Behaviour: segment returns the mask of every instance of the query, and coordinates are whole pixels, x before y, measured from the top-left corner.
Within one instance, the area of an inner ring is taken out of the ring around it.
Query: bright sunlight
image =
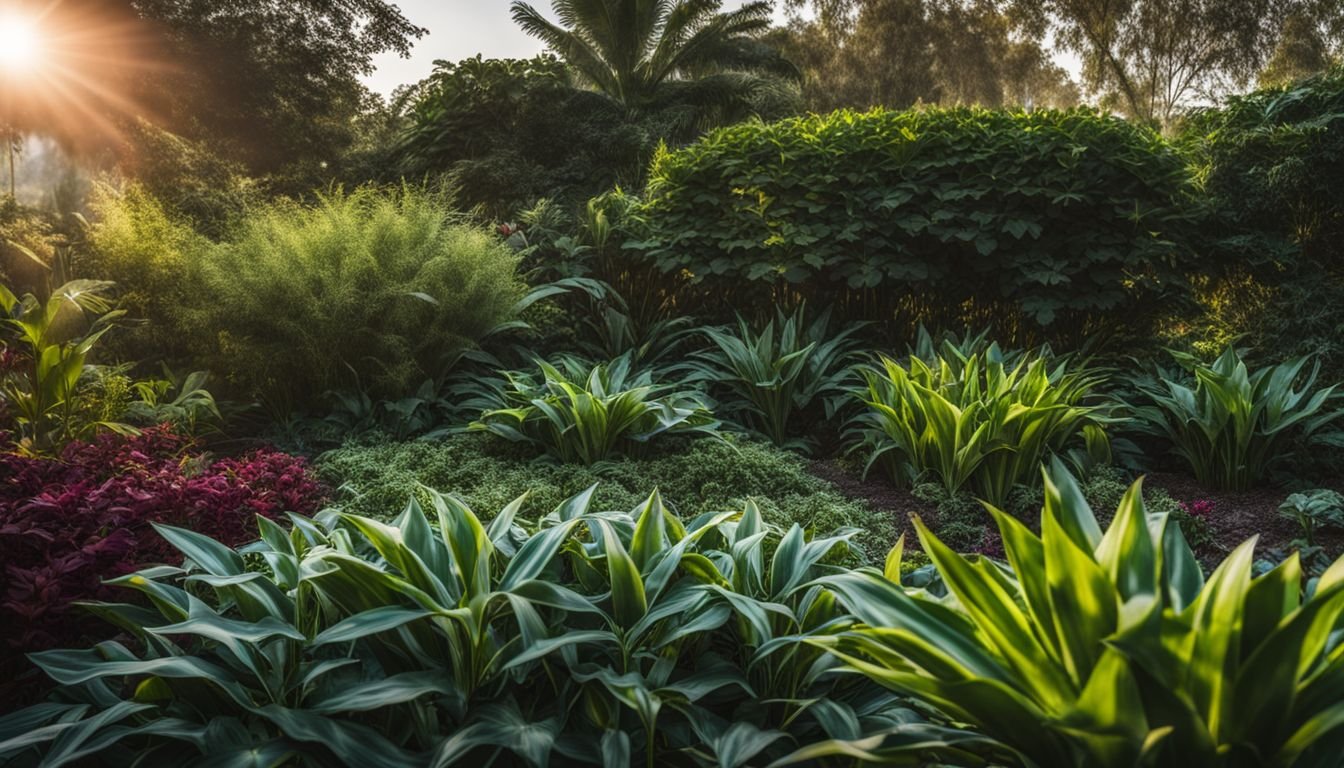
[[[42,56],[43,48],[40,28],[36,21],[13,11],[0,11],[0,75],[31,70],[38,64]]]

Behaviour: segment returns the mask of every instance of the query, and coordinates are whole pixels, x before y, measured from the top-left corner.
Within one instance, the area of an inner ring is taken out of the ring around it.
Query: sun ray
[[[0,125],[9,125],[21,131],[57,138],[70,147],[92,149],[119,144],[122,124],[138,118],[155,119],[151,108],[137,97],[137,84],[146,82],[146,76],[170,69],[148,52],[156,49],[154,31],[135,17],[92,10],[93,4],[53,1],[20,3],[13,0],[0,0]]]

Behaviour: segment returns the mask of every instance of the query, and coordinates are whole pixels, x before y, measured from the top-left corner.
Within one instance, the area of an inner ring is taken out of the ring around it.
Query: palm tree
[[[707,127],[706,123],[730,122],[755,111],[762,98],[779,92],[781,84],[798,79],[797,69],[759,38],[771,27],[771,3],[762,1],[749,2],[736,11],[721,12],[722,0],[552,0],[551,7],[560,24],[554,23],[524,1],[513,0],[512,18],[529,34],[543,41],[589,84],[635,112],[671,111],[673,121]]]

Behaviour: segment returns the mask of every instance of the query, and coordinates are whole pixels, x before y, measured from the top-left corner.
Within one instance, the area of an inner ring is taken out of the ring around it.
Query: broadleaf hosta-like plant
[[[1047,481],[1040,536],[1012,517],[992,508],[1012,570],[990,560],[957,555],[917,522],[919,538],[951,594],[945,600],[908,592],[874,571],[860,571],[821,579],[866,626],[808,641],[829,649],[859,672],[903,694],[921,698],[1018,752],[1022,764],[1040,766],[1335,766],[1344,744],[1344,650],[1338,630],[1344,606],[1344,559],[1336,562],[1303,598],[1301,569],[1296,555],[1260,578],[1252,578],[1253,539],[1235,550],[1206,581],[1178,528],[1163,515],[1146,515],[1138,482],[1126,494],[1109,528],[1103,533],[1071,476],[1058,463]],[[812,748],[826,754],[844,747],[833,743]]]
[[[163,765],[211,759],[221,764],[419,766],[482,765],[739,765],[768,763],[804,744],[882,730],[917,754],[957,759],[1002,750],[987,739],[926,721],[890,692],[858,675],[840,674],[838,660],[805,639],[828,636],[855,623],[816,578],[841,571],[825,561],[853,532],[809,540],[796,525],[767,548],[768,531],[756,507],[680,521],[654,495],[630,514],[594,511],[590,488],[532,526],[516,518],[521,498],[486,523],[455,499],[431,493],[428,511],[414,502],[391,524],[328,510],[311,519],[292,517],[292,530],[261,520],[261,541],[240,553],[185,529],[159,529],[189,560],[186,568],[155,567],[116,581],[145,595],[146,605],[96,603],[89,607],[144,643],[141,652],[110,640],[90,649],[36,654],[33,660],[61,685],[52,700],[0,719],[0,763],[57,766],[84,759],[103,765]]]
[[[732,413],[743,415],[746,426],[780,446],[798,442],[790,429],[790,421],[818,401],[827,399],[827,416],[834,414],[834,401],[846,391],[856,344],[853,335],[861,326],[851,325],[838,331],[832,331],[829,310],[809,321],[804,306],[791,314],[777,308],[775,317],[758,330],[740,316],[736,329],[710,328],[703,331],[714,346],[698,354],[693,365],[699,377],[730,392],[732,397],[721,399],[722,405]]]
[[[1145,432],[1170,442],[1173,451],[1187,463],[1201,483],[1215,489],[1244,490],[1263,480],[1276,463],[1291,457],[1293,442],[1322,436],[1344,413],[1337,402],[1336,385],[1317,387],[1319,361],[1308,370],[1308,358],[1300,358],[1251,372],[1233,347],[1229,347],[1209,366],[1186,354],[1173,355],[1193,375],[1193,383],[1159,371],[1158,381],[1139,379],[1135,383],[1145,400],[1133,409],[1136,425]]]
[[[1045,353],[1021,356],[1010,366],[995,344],[967,355],[946,341],[941,354],[931,362],[912,355],[905,364],[883,357],[881,369],[863,369],[866,389],[861,395],[868,409],[856,417],[853,431],[861,440],[859,448],[869,452],[868,466],[882,462],[897,481],[908,484],[930,475],[952,494],[966,488],[990,503],[1002,504],[1015,486],[1033,481],[1043,461],[1075,442],[1100,440],[1104,417],[1097,407],[1084,404],[1101,378],[1084,368],[1070,368],[1068,361],[1051,361]]]
[[[506,373],[507,382],[497,393],[501,406],[484,411],[470,429],[486,431],[513,441],[534,443],[560,462],[591,464],[637,451],[655,437],[669,433],[715,435],[718,425],[701,394],[691,391],[677,391],[671,386],[654,384],[651,372],[635,371],[629,354],[585,371],[576,361],[568,360],[558,366],[539,361],[540,380],[527,373]]]

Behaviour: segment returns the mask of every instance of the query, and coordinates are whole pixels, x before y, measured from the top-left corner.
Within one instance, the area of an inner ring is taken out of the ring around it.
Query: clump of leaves
[[[905,364],[883,357],[881,369],[862,369],[867,389],[860,395],[868,408],[855,419],[851,433],[858,438],[857,448],[868,453],[868,467],[881,463],[897,482],[909,485],[927,477],[938,482],[953,496],[965,486],[981,499],[1003,506],[1013,488],[1033,481],[1042,462],[1075,442],[1105,440],[1100,409],[1083,403],[1101,380],[1098,374],[1065,361],[1051,361],[1045,354],[1021,356],[1013,366],[1006,363],[996,344],[967,356],[947,341],[940,356],[932,363],[915,356]]]
[[[806,412],[816,403],[825,402],[825,416],[832,417],[851,382],[857,341],[852,337],[861,326],[853,325],[834,331],[829,308],[810,320],[803,305],[790,314],[777,307],[774,318],[758,329],[739,316],[736,329],[709,328],[703,332],[714,346],[695,355],[694,370],[714,388],[725,390],[729,396],[719,398],[727,415],[737,416],[752,431],[781,446],[805,445],[791,430],[790,421]]]
[[[1344,416],[1334,385],[1318,387],[1319,361],[1308,368],[1309,358],[1303,357],[1251,372],[1235,348],[1228,346],[1212,364],[1204,364],[1193,356],[1172,352],[1186,374],[1158,370],[1156,378],[1140,377],[1133,382],[1143,397],[1132,409],[1136,429],[1165,441],[1207,487],[1222,490],[1244,490],[1263,480],[1277,465],[1292,458],[1295,446],[1314,440],[1344,444],[1334,423]]]
[[[716,435],[718,424],[700,393],[654,383],[651,372],[635,370],[629,353],[606,364],[596,365],[585,372],[580,362],[568,358],[559,367],[539,361],[540,377],[514,372],[505,374],[507,383],[498,393],[502,406],[484,411],[469,428],[494,434],[509,440],[536,444],[557,461],[590,465],[623,455],[635,453],[658,436],[673,434]]]
[[[5,567],[0,577],[0,621],[17,629],[8,635],[11,651],[38,650],[81,640],[89,629],[80,612],[71,610],[71,602],[105,597],[110,593],[101,580],[124,575],[147,564],[176,562],[177,552],[151,529],[156,522],[185,526],[235,545],[250,540],[254,515],[274,517],[288,511],[311,514],[326,494],[302,458],[263,449],[235,457],[212,459],[204,455],[195,441],[158,426],[131,437],[105,433],[93,442],[72,442],[57,460],[0,453],[0,550]]]
[[[987,560],[957,555],[917,520],[918,537],[952,597],[946,600],[907,590],[875,571],[860,571],[821,578],[864,625],[808,641],[829,649],[856,671],[903,694],[920,697],[1010,748],[1024,764],[1069,766],[1161,766],[1266,764],[1322,767],[1336,765],[1344,740],[1336,682],[1344,672],[1344,659],[1329,636],[1344,608],[1344,558],[1332,565],[1304,597],[1301,561],[1294,555],[1263,576],[1252,577],[1253,539],[1234,550],[1206,581],[1179,529],[1164,515],[1147,515],[1138,482],[1130,488],[1104,533],[1072,477],[1057,463],[1047,483],[1039,536],[1012,517],[990,507],[1002,535],[1011,572]],[[802,751],[809,757],[862,753],[875,762],[897,763],[875,736],[864,741],[821,745]]]
[[[854,623],[816,579],[842,570],[825,562],[854,532],[808,538],[798,526],[771,531],[754,505],[681,521],[653,494],[629,513],[598,510],[590,488],[533,523],[517,517],[522,498],[499,511],[488,525],[454,497],[431,494],[427,507],[413,501],[391,523],[330,511],[311,519],[291,515],[291,530],[260,517],[261,541],[239,552],[189,530],[161,525],[158,531],[186,557],[182,567],[151,568],[113,582],[149,597],[151,606],[100,602],[89,607],[144,644],[139,652],[112,640],[85,650],[48,651],[33,660],[62,686],[52,701],[0,718],[0,757],[9,765],[62,765],[85,758],[109,765],[210,759],[380,766],[479,765],[506,756],[521,764],[744,766],[772,762],[802,744],[880,729],[904,733],[911,754],[946,762],[992,748],[984,738],[926,720],[898,698],[860,676],[836,674],[839,661],[804,639],[833,634]],[[262,564],[249,571],[243,555],[259,555]]]

